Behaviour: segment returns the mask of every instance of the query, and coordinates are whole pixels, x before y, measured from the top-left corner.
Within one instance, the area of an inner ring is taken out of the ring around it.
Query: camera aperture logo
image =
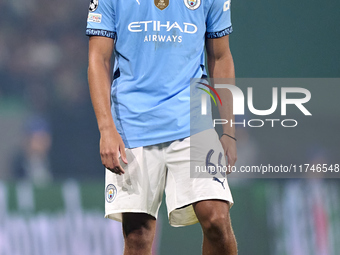
[[[202,94],[202,98],[201,103],[202,103],[201,112],[202,115],[207,115],[207,96],[206,94]],[[223,105],[220,97],[216,90],[211,86],[202,82],[197,82],[200,84],[205,86],[210,89],[210,90],[214,92],[214,93],[217,97],[221,105]],[[216,107],[217,105],[217,103],[214,97],[211,92],[206,89],[199,87],[197,88],[205,92],[209,95],[214,102]]]
[[[233,115],[245,115],[245,102],[250,113],[259,116],[267,116],[276,112],[279,104],[279,91],[278,87],[272,87],[271,107],[268,109],[255,109],[254,104],[253,87],[247,87],[247,100],[245,100],[245,95],[239,87],[229,84],[215,84],[214,88],[211,86],[202,82],[198,82],[198,84],[203,85],[210,89],[216,96],[222,106],[225,99],[220,96],[215,89],[227,89],[231,92],[233,103]],[[313,116],[307,109],[304,104],[310,101],[311,97],[310,91],[304,88],[298,87],[280,87],[280,107],[281,109],[280,116],[287,116],[287,105],[294,105],[305,116]],[[295,119],[289,119],[267,118],[263,119],[257,118],[255,119],[245,119],[237,122],[232,120],[222,119],[213,119],[214,128],[217,125],[224,125],[229,124],[230,126],[257,127],[262,127],[266,125],[273,127],[280,125],[283,127],[296,127],[299,122]],[[212,93],[205,88],[197,87],[199,89],[205,92],[201,96],[201,115],[207,115],[207,105],[208,101],[207,96],[208,94],[217,107],[217,102]]]

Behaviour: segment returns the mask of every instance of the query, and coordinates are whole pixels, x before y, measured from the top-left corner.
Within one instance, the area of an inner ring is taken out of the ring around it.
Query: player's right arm
[[[99,36],[91,36],[89,42],[89,54],[88,77],[89,86],[92,103],[95,113],[100,133],[100,153],[102,164],[108,169],[118,174],[123,174],[124,170],[119,163],[119,154],[121,154],[121,158],[126,165],[127,163],[125,152],[125,147],[121,137],[116,128],[111,114],[110,97],[111,86],[110,73],[111,66],[110,63],[114,45],[114,40],[111,38]]]

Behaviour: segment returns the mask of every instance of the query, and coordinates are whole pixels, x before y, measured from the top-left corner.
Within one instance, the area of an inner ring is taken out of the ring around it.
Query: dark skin
[[[224,37],[215,39],[206,39],[206,45],[208,68],[209,74],[211,79],[212,77],[216,84],[220,81],[224,84],[226,80],[229,84],[234,84],[235,73],[233,60],[229,45],[229,35]],[[230,91],[225,89],[216,89],[221,98],[223,106],[219,103],[218,104],[219,111],[221,120],[223,119],[235,121],[235,119],[232,111],[233,107],[233,100],[232,95]],[[227,136],[222,136],[220,140],[223,146],[224,152],[228,159],[228,165],[233,166],[235,165],[237,158],[236,141]],[[235,126],[231,127],[230,125],[223,125],[223,133],[229,134],[230,136],[235,137]]]
[[[124,170],[119,163],[119,154],[126,165],[127,163],[124,144],[116,128],[111,115],[110,100],[110,89],[111,85],[110,74],[110,61],[114,45],[113,39],[98,36],[90,37],[89,46],[89,59],[88,76],[91,99],[96,116],[100,133],[100,152],[102,163],[106,168],[119,175],[124,174]],[[205,200],[193,204],[193,208],[202,227],[203,233],[203,243],[202,254],[206,255],[210,254],[219,255],[223,254],[228,255],[233,255],[237,254],[237,246],[231,225],[229,214],[229,203],[219,200]],[[142,213],[123,213],[123,230],[125,242],[124,255],[150,255],[156,226],[156,220],[152,216]],[[206,40],[206,45],[208,60],[208,69],[211,78],[234,78],[234,63],[229,48],[229,37],[225,36],[220,38]],[[228,164],[233,166],[237,160],[236,143],[234,140],[226,136],[222,136],[220,140],[224,150],[225,154],[228,158]],[[227,91],[218,91],[222,99],[223,105],[219,107],[221,118],[226,119],[233,119],[232,108],[232,99],[231,94]],[[235,128],[225,125],[223,131],[235,137]]]
[[[113,39],[104,37],[95,36],[90,38],[89,43],[89,57],[88,78],[91,98],[93,106],[95,112],[100,133],[100,152],[102,164],[108,169],[117,174],[124,174],[124,170],[119,163],[119,156],[121,153],[121,158],[124,163],[128,164],[126,157],[125,150],[125,146],[116,128],[111,114],[110,101],[110,90],[111,86],[110,75],[110,61],[114,46]]]

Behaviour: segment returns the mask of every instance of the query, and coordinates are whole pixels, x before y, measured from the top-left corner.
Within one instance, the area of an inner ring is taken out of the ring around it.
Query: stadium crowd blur
[[[86,77],[87,67],[87,46],[88,40],[85,34],[87,12],[89,1],[79,0],[61,0],[54,2],[39,0],[0,0],[0,7],[2,14],[0,32],[0,139],[0,179],[8,180],[22,175],[18,161],[23,158],[30,139],[36,139],[34,143],[42,148],[46,150],[40,165],[44,165],[46,170],[43,178],[56,179],[67,177],[90,178],[94,176],[101,178],[104,171],[98,171],[100,160],[98,152],[98,137],[93,134],[98,134],[96,124],[90,102]],[[42,131],[45,135],[45,139],[37,138]],[[46,138],[51,141],[46,143]]]

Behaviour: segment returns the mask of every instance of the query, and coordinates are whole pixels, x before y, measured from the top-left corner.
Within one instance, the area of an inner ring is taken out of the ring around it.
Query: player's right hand
[[[128,162],[126,158],[125,147],[121,137],[115,128],[111,128],[113,129],[109,129],[101,131],[100,144],[100,152],[102,164],[109,170],[115,173],[120,175],[125,173],[123,168],[119,162],[119,157],[120,155],[122,160],[126,165]]]

